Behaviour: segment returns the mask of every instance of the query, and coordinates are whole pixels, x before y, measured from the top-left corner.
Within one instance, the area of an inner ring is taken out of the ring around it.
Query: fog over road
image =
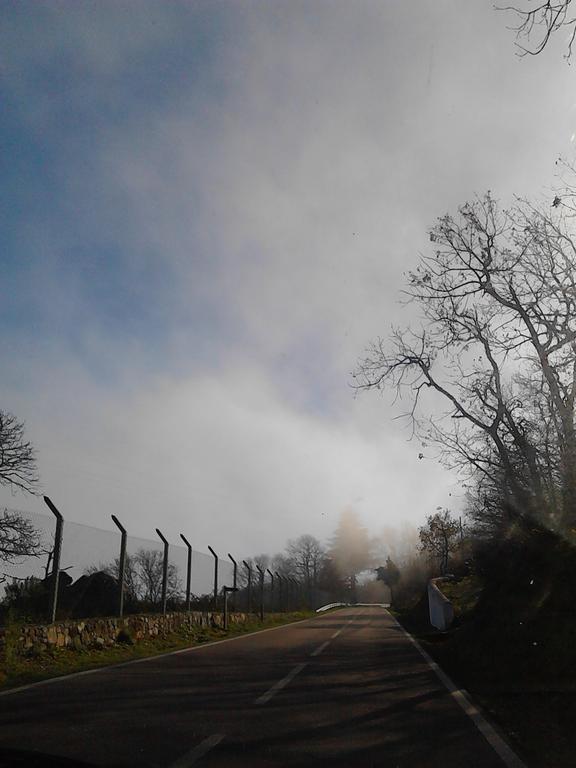
[[[0,696],[0,765],[16,750],[28,753],[22,765],[33,765],[29,751],[81,761],[87,765],[167,768],[245,766],[383,766],[403,768],[429,766],[497,768],[522,765],[490,729],[485,738],[391,615],[383,608],[352,607],[288,626],[149,660],[143,660]]]

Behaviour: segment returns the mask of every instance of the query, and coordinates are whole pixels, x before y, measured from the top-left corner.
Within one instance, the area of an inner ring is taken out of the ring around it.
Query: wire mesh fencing
[[[126,613],[163,612],[181,610],[221,610],[227,592],[231,609],[248,607],[248,594],[234,592],[238,578],[238,563],[228,553],[223,557],[211,547],[208,554],[193,548],[184,534],[177,542],[167,540],[161,530],[157,529],[157,539],[138,538],[131,535],[117,518],[113,518],[116,530],[106,530],[62,519],[56,507],[46,498],[47,504],[53,514],[41,514],[18,510],[5,510],[3,519],[19,525],[33,537],[26,551],[13,551],[0,559],[0,618],[4,618],[11,611],[21,618],[33,621],[96,616],[122,615]]]

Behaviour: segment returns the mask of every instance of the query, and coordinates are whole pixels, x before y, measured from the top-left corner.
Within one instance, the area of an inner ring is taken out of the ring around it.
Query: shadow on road
[[[57,755],[51,755],[36,751],[0,748],[0,765],[3,768],[96,768],[96,764],[67,758]]]

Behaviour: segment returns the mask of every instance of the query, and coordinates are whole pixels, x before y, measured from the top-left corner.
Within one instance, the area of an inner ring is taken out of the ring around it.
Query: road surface
[[[340,610],[303,622],[170,655],[109,668],[0,696],[0,765],[43,766],[137,766],[141,768],[187,768],[195,764],[207,768],[261,768],[272,766],[302,766],[414,768],[498,768],[521,765],[491,731],[485,737],[389,613],[381,608],[358,607]],[[503,751],[504,760],[489,742],[493,735]]]

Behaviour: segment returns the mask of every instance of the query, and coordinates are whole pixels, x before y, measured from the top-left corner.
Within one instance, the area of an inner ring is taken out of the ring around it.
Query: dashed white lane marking
[[[397,624],[429,665],[457,703],[470,718],[489,744],[496,752],[508,768],[526,768],[525,764],[485,718],[462,690],[458,688],[439,666],[420,645],[414,637],[406,631],[398,621],[393,617]]]
[[[331,639],[334,639],[340,635],[345,628],[347,626],[353,623],[356,618],[359,618],[356,616],[354,616],[345,623],[345,625],[331,635]]]
[[[293,668],[289,674],[281,680],[276,683],[264,694],[255,701],[255,704],[265,704],[278,692],[292,681],[296,675],[300,673],[307,665],[307,663],[302,663]]]
[[[225,738],[224,735],[218,734],[214,734],[203,741],[189,752],[182,756],[172,764],[170,768],[188,768],[193,765],[212,749],[220,743]]]
[[[326,647],[330,644],[330,640],[328,640],[323,643],[313,651],[313,652],[309,655],[313,657],[320,655]]]

